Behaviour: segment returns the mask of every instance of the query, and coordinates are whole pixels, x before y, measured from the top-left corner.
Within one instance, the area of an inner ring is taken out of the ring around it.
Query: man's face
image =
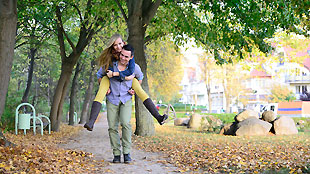
[[[119,60],[120,64],[125,65],[127,65],[130,59],[132,59],[133,56],[131,56],[131,51],[129,51],[122,49],[121,53],[120,54],[120,62]]]

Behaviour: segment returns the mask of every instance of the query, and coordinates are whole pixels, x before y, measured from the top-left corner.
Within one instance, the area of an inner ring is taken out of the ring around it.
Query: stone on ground
[[[219,134],[224,135],[235,135],[237,128],[237,122],[232,122],[234,123],[229,123],[224,125],[224,126],[221,130]]]
[[[273,122],[276,118],[276,114],[272,111],[264,111],[262,114],[262,119],[265,121],[269,122]]]
[[[250,117],[238,123],[237,128],[236,134],[237,136],[258,135],[268,135],[269,132],[272,126],[272,124],[254,117]]]
[[[284,116],[282,116],[278,118],[274,121],[274,130],[276,135],[287,135],[298,134],[298,131],[294,121],[292,118]]]
[[[235,116],[235,120],[238,122],[240,122],[250,117],[254,117],[258,119],[259,117],[259,113],[255,111],[251,110],[245,110],[239,113],[239,114]]]
[[[191,118],[177,118],[175,119],[174,120],[174,125],[177,126],[187,126],[190,119]]]

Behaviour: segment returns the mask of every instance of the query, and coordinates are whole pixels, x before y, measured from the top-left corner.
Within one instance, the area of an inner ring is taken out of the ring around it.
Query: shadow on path
[[[131,154],[133,161],[131,164],[127,164],[123,163],[116,164],[112,163],[113,156],[112,151],[110,147],[108,132],[108,126],[106,117],[106,113],[101,113],[96,123],[95,122],[94,131],[90,132],[84,129],[80,132],[78,136],[72,138],[65,144],[60,144],[59,146],[66,149],[79,150],[92,153],[97,160],[104,160],[110,164],[102,170],[101,173],[136,173],[140,174],[149,173],[161,174],[170,173],[178,173],[178,168],[170,164],[164,164],[159,162],[165,159],[158,153],[153,153],[147,152],[133,148]],[[122,159],[123,162],[123,156]]]

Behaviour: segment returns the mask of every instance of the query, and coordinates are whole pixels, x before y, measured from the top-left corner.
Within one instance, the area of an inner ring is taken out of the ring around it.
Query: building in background
[[[279,61],[266,63],[259,69],[254,68],[249,72],[250,78],[243,80],[248,92],[236,98],[232,99],[231,110],[233,112],[238,112],[243,109],[248,108],[258,110],[261,103],[268,103],[269,95],[270,97],[272,87],[276,84],[288,87],[295,95],[298,101],[305,91],[310,92],[310,44],[309,47],[304,49],[304,50],[293,55],[292,53],[293,49],[286,47],[277,46],[273,55],[279,57]],[[205,83],[201,79],[200,69],[198,65],[184,68],[184,75],[181,85],[183,89],[179,92],[183,95],[179,102],[186,104],[190,104],[194,106],[201,105],[208,107],[209,103],[208,102],[207,91]],[[212,109],[211,113],[221,113],[225,107],[226,103],[223,86],[220,84],[215,84],[211,86]],[[302,63],[298,63],[284,60],[293,60],[295,56],[303,57],[304,61]],[[245,98],[249,101],[246,106],[240,103],[240,98]]]

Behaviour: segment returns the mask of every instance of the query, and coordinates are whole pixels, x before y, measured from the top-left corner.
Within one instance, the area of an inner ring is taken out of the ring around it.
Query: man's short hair
[[[127,51],[131,51],[131,56],[134,56],[134,48],[129,44],[127,44],[123,46],[123,49]]]

